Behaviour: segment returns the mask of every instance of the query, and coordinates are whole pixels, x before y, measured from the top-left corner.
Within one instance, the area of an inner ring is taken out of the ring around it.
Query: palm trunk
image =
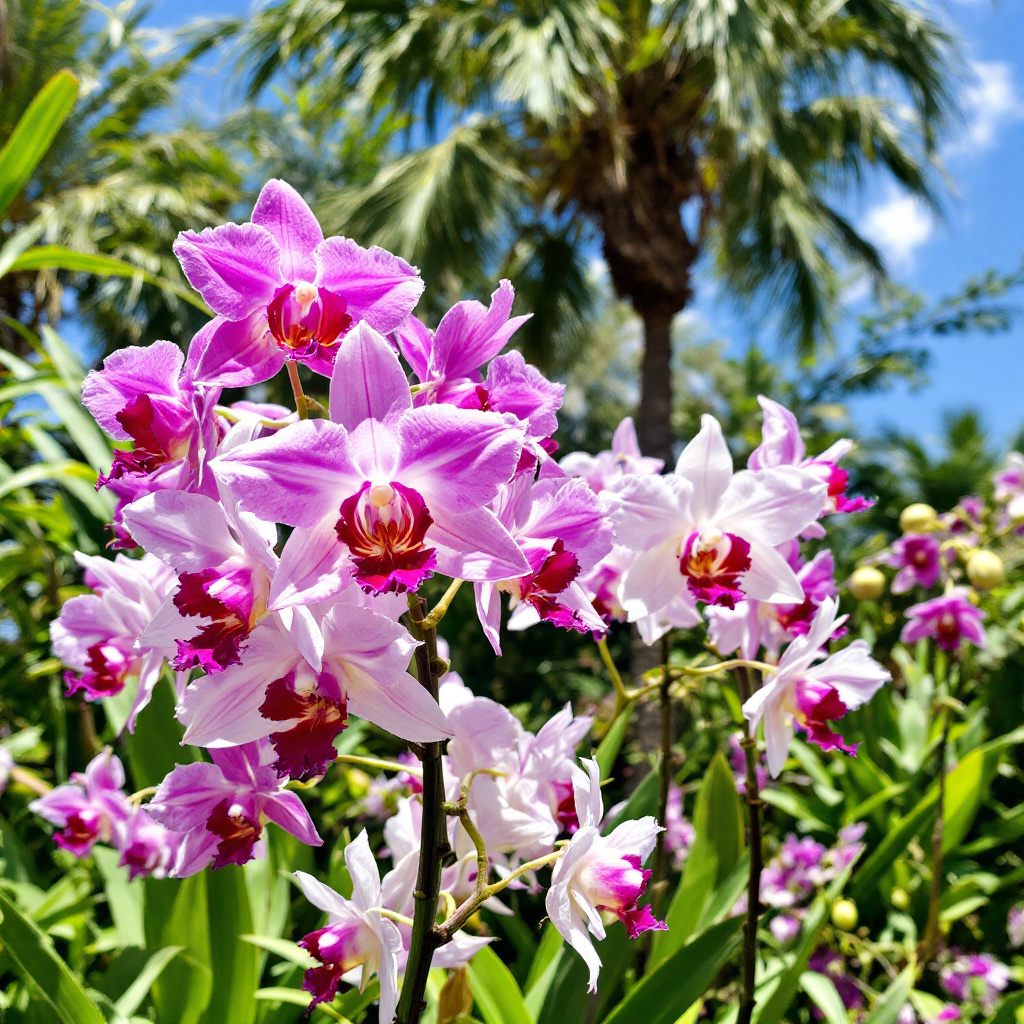
[[[637,423],[640,448],[644,455],[663,459],[668,470],[674,465],[673,445],[674,437],[672,423],[673,395],[671,326],[673,314],[663,309],[655,311],[639,311],[644,323],[645,343],[641,369],[641,391]]]

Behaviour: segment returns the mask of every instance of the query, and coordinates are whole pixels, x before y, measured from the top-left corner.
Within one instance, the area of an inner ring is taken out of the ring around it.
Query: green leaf
[[[739,945],[743,923],[743,917],[734,917],[726,920],[697,936],[666,959],[656,968],[644,976],[604,1020],[603,1024],[672,1024],[701,997],[727,959],[732,956]]]
[[[470,961],[468,971],[475,1004],[485,1024],[533,1024],[533,1018],[527,1008],[515,979],[509,970],[489,947],[484,947]]]
[[[667,931],[657,932],[652,943],[651,964],[657,965],[673,954],[697,928],[705,908],[717,890],[733,872],[743,852],[744,836],[742,808],[731,770],[722,753],[718,752],[710,764],[697,797],[693,817],[695,837],[686,862],[684,875],[676,891],[666,917]]]
[[[107,902],[117,932],[118,946],[123,947],[145,947],[145,940],[143,913],[143,887],[129,881],[128,869],[120,865],[120,854],[114,849],[98,845],[92,851],[93,859],[103,879]]]
[[[127,989],[115,1002],[116,1009],[125,1016],[132,1016],[140,1006],[153,985],[168,964],[182,951],[181,947],[170,946],[162,948],[152,953],[135,979]]]
[[[993,780],[1002,754],[1002,748],[987,747],[973,750],[961,759],[959,763],[948,775],[945,782],[943,839],[942,847],[944,854],[957,849],[969,831]]]
[[[914,965],[909,965],[889,987],[881,999],[877,1002],[868,1016],[862,1019],[862,1024],[895,1024],[899,1013],[908,1001],[916,970]]]
[[[240,934],[239,939],[244,942],[273,953],[280,958],[299,966],[304,970],[316,966],[317,962],[310,954],[296,943],[287,939],[249,934]]]
[[[625,737],[635,704],[630,703],[612,724],[602,739],[595,754],[595,758],[599,766],[602,781],[611,777],[612,770]]]
[[[32,922],[26,918],[5,892],[0,889],[0,942],[21,973],[33,983],[35,996],[42,1000],[64,1024],[105,1024],[102,1013],[70,969],[57,954],[49,938]]]
[[[1002,1004],[997,1012],[987,1024],[1016,1024],[1019,1020],[1019,1011],[1024,1005],[1024,992],[1017,992],[1008,997]]]
[[[207,894],[211,968],[213,985],[211,998],[202,1019],[205,1024],[253,1024],[256,1010],[253,995],[259,986],[259,953],[252,944],[240,941],[240,937],[251,932],[252,920],[244,874],[241,869],[228,869],[208,873]]]
[[[46,245],[29,248],[11,264],[10,272],[56,269],[107,276],[138,278],[176,296],[211,316],[212,312],[197,294],[175,282],[153,274],[126,261],[111,256],[78,252],[59,245]]]
[[[542,936],[529,970],[524,991],[525,1002],[532,1019],[538,1019],[542,1007],[549,991],[557,970],[560,952],[564,949],[562,937],[549,920],[543,927]]]
[[[13,132],[0,153],[0,214],[4,213],[28,182],[39,163],[49,149],[54,138],[74,106],[78,91],[78,81],[70,71],[64,70],[54,75],[39,92],[19,120]]]
[[[938,788],[931,788],[913,810],[891,825],[885,837],[864,861],[851,886],[851,898],[860,901],[871,895],[883,876],[902,853],[913,838],[929,827],[937,811],[938,797]]]
[[[841,997],[832,979],[826,975],[812,971],[807,971],[800,975],[799,984],[821,1012],[828,1024],[848,1024],[849,1018]]]

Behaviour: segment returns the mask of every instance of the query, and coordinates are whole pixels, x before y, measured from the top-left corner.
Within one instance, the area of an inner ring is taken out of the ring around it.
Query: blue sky
[[[967,278],[993,268],[1008,273],[1018,266],[1024,252],[1024,9],[1021,0],[952,0],[931,6],[961,42],[970,77],[964,98],[965,120],[958,137],[949,141],[943,154],[949,185],[940,219],[880,181],[849,201],[853,221],[883,250],[895,279],[935,300],[957,291]],[[860,432],[869,432],[887,423],[926,437],[937,435],[943,410],[971,405],[980,410],[989,429],[1001,439],[1024,424],[1024,315],[1009,333],[992,336],[963,335],[925,340],[932,353],[929,386],[913,394],[903,388],[854,401],[850,412]],[[737,312],[717,294],[712,281],[703,277],[692,316],[699,333],[730,338],[736,352],[756,337],[770,352],[775,342],[771,336],[758,337],[758,322]],[[161,28],[177,28],[197,18],[244,14],[249,5],[243,0],[156,0],[149,24]],[[194,93],[206,107],[227,105],[222,76],[214,70]],[[866,289],[854,282],[847,295],[851,314],[872,308]],[[1024,307],[1024,292],[1017,301]]]

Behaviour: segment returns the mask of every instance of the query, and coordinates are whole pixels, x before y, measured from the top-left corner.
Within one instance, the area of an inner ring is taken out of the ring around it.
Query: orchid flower
[[[436,569],[448,576],[476,581],[499,580],[531,572],[531,566],[487,505],[515,471],[523,444],[523,430],[496,414],[438,405],[414,409],[408,384],[394,351],[380,335],[363,323],[352,332],[336,360],[331,389],[331,421],[314,420],[281,429],[275,436],[243,444],[213,462],[217,477],[247,509],[268,522],[282,522],[297,527],[284,549],[271,608],[332,597],[345,586],[350,575],[369,593],[413,590]]]
[[[825,750],[838,748],[853,754],[857,747],[847,745],[841,736],[830,729],[829,723],[838,720],[870,699],[884,683],[891,679],[890,674],[870,657],[870,648],[864,640],[857,640],[841,651],[826,657],[823,647],[845,622],[848,616],[836,616],[837,604],[831,597],[822,602],[806,634],[797,637],[782,654],[774,671],[766,675],[762,686],[741,708],[754,730],[763,719],[768,769],[772,777],[777,777],[784,766],[795,727],[805,731],[809,740]]]
[[[76,560],[85,570],[86,581],[95,593],[70,598],[62,607],[59,617],[51,623],[50,632],[54,653],[70,670],[65,675],[68,696],[82,689],[88,701],[113,696],[122,691],[130,678],[137,678],[137,689],[127,721],[128,730],[133,730],[137,714],[148,702],[161,673],[165,655],[173,652],[173,644],[142,638],[175,586],[174,573],[151,553],[139,559],[130,559],[120,554],[113,560],[76,553]]]
[[[900,640],[904,643],[914,643],[926,637],[934,638],[940,648],[949,651],[959,650],[961,640],[966,640],[983,650],[987,643],[987,635],[981,623],[986,617],[986,613],[971,602],[969,589],[965,587],[954,587],[950,592],[934,599],[913,605],[906,610],[908,620],[901,631]]]
[[[545,479],[533,484],[529,475],[522,475],[501,490],[493,506],[499,521],[515,539],[532,571],[526,575],[493,583],[477,583],[475,587],[478,618],[495,652],[499,655],[500,592],[509,593],[512,605],[529,611],[528,619],[520,619],[520,627],[543,620],[581,632],[604,631],[604,623],[594,610],[589,596],[575,581],[581,571],[587,571],[611,550],[612,530],[598,499],[583,481],[568,479]]]
[[[276,753],[275,770],[294,779],[321,774],[337,755],[332,741],[346,727],[348,713],[354,713],[403,738],[416,741],[437,741],[452,735],[444,713],[407,670],[411,653],[417,644],[399,623],[355,604],[338,603],[326,613],[322,622],[321,658],[317,658],[278,623],[266,622],[254,628],[240,664],[190,684],[177,713],[186,727],[185,742],[212,747],[246,743],[268,735]]]
[[[237,387],[259,383],[275,376],[286,360],[301,361],[317,372],[329,377],[335,356],[350,331],[361,322],[385,334],[397,327],[413,309],[424,287],[417,271],[405,261],[377,247],[366,249],[343,237],[324,238],[319,223],[301,196],[287,183],[273,179],[264,186],[256,202],[250,223],[225,225],[180,235],[173,248],[189,281],[218,316],[195,338],[195,380]]]
[[[801,436],[797,420],[790,411],[775,401],[759,395],[758,401],[763,411],[762,442],[751,454],[748,460],[748,469],[759,470],[787,466],[800,468],[827,484],[827,489],[821,515],[856,512],[871,507],[875,502],[861,497],[846,497],[848,473],[837,464],[854,446],[849,439],[841,439],[817,456],[807,458],[805,444]],[[817,536],[824,535],[820,531],[814,531]]]
[[[619,424],[614,432],[611,449],[602,451],[595,456],[582,452],[572,452],[562,458],[559,464],[563,471],[571,476],[583,478],[595,493],[599,493],[623,476],[637,476],[659,474],[664,466],[663,460],[642,456],[632,418],[627,416]]]
[[[622,581],[622,601],[631,621],[657,612],[687,588],[699,601],[731,607],[745,597],[775,603],[802,602],[804,593],[794,573],[776,547],[794,538],[818,517],[826,487],[806,473],[787,467],[733,474],[731,457],[717,420],[704,415],[700,432],[682,452],[674,473],[665,475],[625,476],[614,482],[605,494],[619,542],[638,553]]]
[[[953,551],[943,552],[940,538],[931,534],[907,534],[894,541],[887,559],[888,564],[899,570],[893,580],[891,588],[893,594],[905,593],[917,585],[929,590],[939,581],[943,568],[951,563],[955,556]]]
[[[481,408],[476,390],[482,381],[481,368],[501,351],[515,332],[530,316],[509,317],[515,296],[510,281],[503,279],[492,296],[489,308],[475,300],[464,300],[457,303],[443,316],[435,332],[430,332],[416,317],[411,317],[394,332],[399,348],[422,386],[416,397],[416,405],[438,402]]]
[[[121,523],[121,509],[141,496],[162,489],[194,491],[216,495],[216,485],[205,468],[218,442],[219,429],[214,408],[220,389],[197,387],[178,347],[169,341],[158,341],[147,347],[126,347],[105,358],[102,370],[89,372],[82,387],[82,402],[106,432],[118,441],[133,441],[133,451],[115,451],[111,473],[100,477],[97,485],[109,488],[117,499],[113,522],[116,547],[131,548],[136,544]]]
[[[275,753],[268,741],[211,750],[213,763],[198,762],[176,766],[160,784],[147,809],[152,818],[171,831],[183,834],[173,872],[173,877],[185,877],[199,872],[212,862],[214,868],[245,863],[255,857],[265,822],[272,821],[307,845],[318,846],[323,843],[298,795],[284,789],[284,782],[270,765]]]
[[[310,1008],[322,1002],[332,1002],[344,975],[358,969],[360,992],[364,989],[371,976],[376,974],[380,983],[380,1021],[391,1021],[394,1016],[398,998],[398,955],[402,947],[402,938],[395,923],[381,914],[383,908],[381,883],[376,863],[370,850],[367,836],[364,830],[344,850],[345,863],[352,881],[352,898],[347,899],[305,872],[298,871],[294,873],[308,901],[328,915],[328,925],[307,935],[299,942],[322,965],[307,970],[302,988],[313,996]]]
[[[657,834],[663,830],[651,816],[623,822],[607,836],[601,836],[600,823],[604,812],[600,789],[600,770],[595,760],[582,759],[586,772],[573,768],[573,784],[579,827],[555,865],[546,899],[547,912],[554,926],[562,936],[582,957],[590,969],[588,990],[595,993],[601,961],[587,933],[602,941],[606,934],[600,911],[612,912],[625,924],[630,937],[635,938],[648,929],[663,930],[668,926],[654,919],[649,906],[638,907],[638,901],[645,891],[650,872],[640,867],[654,847]]]
[[[117,829],[127,823],[133,811],[123,791],[125,780],[123,765],[109,747],[89,761],[84,773],[72,773],[69,783],[56,787],[29,804],[30,810],[62,830],[54,836],[56,843],[79,858],[87,856],[97,842],[111,842]]]

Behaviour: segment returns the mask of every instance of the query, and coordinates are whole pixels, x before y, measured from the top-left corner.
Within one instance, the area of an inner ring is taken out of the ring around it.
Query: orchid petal
[[[693,495],[691,499],[691,509],[694,517],[699,523],[711,518],[725,493],[733,474],[732,458],[719,423],[713,416],[705,414],[702,418],[701,430],[682,452],[675,468],[675,473],[693,483]]]
[[[264,804],[263,813],[272,821],[297,839],[309,846],[321,846],[323,842],[306,808],[296,793],[280,791],[269,797]]]
[[[382,893],[378,865],[369,847],[367,834],[364,829],[349,843],[344,852],[345,864],[352,882],[352,903],[360,910],[364,912],[381,905]]]
[[[810,474],[786,466],[774,469],[757,471],[740,471],[733,478],[722,498],[715,519],[715,525],[724,531],[734,533],[747,539],[760,541],[773,547],[791,540],[817,519],[822,509],[827,491],[826,485]]]
[[[800,603],[804,598],[804,592],[799,580],[782,555],[772,547],[751,540],[749,553],[750,561],[750,569],[742,576],[741,589],[746,596],[755,600],[771,603]]]
[[[251,214],[251,222],[267,229],[274,237],[280,248],[280,272],[285,281],[311,281],[317,271],[312,255],[314,250],[323,240],[323,233],[316,218],[303,198],[292,186],[280,179],[270,179],[262,189]]]
[[[352,432],[366,419],[385,420],[390,413],[412,408],[412,400],[408,383],[394,350],[385,339],[366,323],[359,323],[348,335],[335,360],[330,389],[330,417]]]
[[[347,699],[350,712],[404,739],[416,742],[431,742],[445,739],[453,735],[449,722],[434,700],[413,677],[406,674],[387,682],[374,680],[364,672],[350,667],[347,673]]]
[[[348,586],[351,579],[351,565],[345,546],[339,541],[335,527],[337,516],[336,512],[325,517],[312,527],[296,527],[282,550],[280,565],[274,575],[267,601],[268,609],[276,610],[319,602],[335,596]]]
[[[218,317],[206,324],[194,337],[189,348],[189,361],[194,382],[225,387],[244,387],[265,382],[275,376],[284,365],[285,355],[277,346],[268,331],[266,311],[261,306],[247,317],[235,321]]]
[[[488,508],[478,508],[462,514],[438,514],[426,534],[427,542],[437,547],[437,570],[445,576],[477,582],[492,582],[520,577],[532,571],[530,565],[516,541]]]

